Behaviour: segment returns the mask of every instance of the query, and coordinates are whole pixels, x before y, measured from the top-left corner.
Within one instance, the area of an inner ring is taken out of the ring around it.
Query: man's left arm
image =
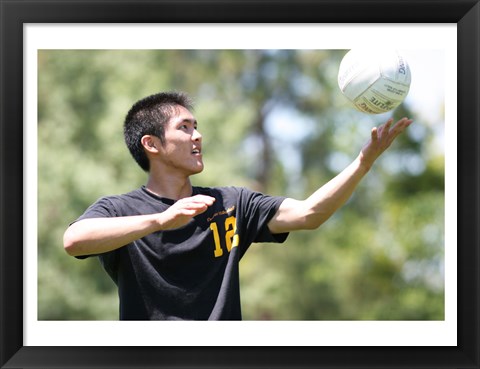
[[[301,201],[289,198],[285,199],[274,216],[269,222],[268,227],[272,233],[282,233],[305,229],[316,229],[334,214],[350,197],[361,180],[368,172],[378,157],[390,146],[397,136],[403,132],[413,121],[407,118],[402,118],[392,126],[393,119],[389,119],[383,126],[372,128],[370,141],[365,145],[358,156],[350,165],[306,199]]]

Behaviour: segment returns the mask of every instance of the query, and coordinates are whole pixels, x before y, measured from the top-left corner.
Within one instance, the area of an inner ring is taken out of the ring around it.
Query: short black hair
[[[164,143],[165,135],[164,127],[175,111],[175,106],[181,106],[189,110],[193,110],[193,103],[189,96],[183,92],[161,92],[144,98],[136,102],[131,108],[126,116],[124,123],[124,136],[126,144],[131,154],[140,167],[147,172],[150,170],[150,164],[143,147],[141,143],[141,138],[145,135],[153,135],[159,138],[162,144]]]

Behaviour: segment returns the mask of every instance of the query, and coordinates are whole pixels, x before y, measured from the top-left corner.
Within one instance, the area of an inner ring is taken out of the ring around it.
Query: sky
[[[445,97],[445,81],[444,77],[445,71],[445,67],[444,52],[440,50],[404,50],[403,52],[410,66],[412,75],[412,79],[409,93],[404,101],[424,119],[435,122],[443,119],[441,112]]]

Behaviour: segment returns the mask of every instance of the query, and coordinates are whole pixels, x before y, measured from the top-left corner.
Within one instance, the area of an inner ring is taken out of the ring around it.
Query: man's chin
[[[203,162],[202,164],[197,166],[197,168],[196,168],[192,171],[192,175],[201,173],[204,169],[204,167]]]

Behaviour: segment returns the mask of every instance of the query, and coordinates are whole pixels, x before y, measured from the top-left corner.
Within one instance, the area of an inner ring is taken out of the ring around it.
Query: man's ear
[[[158,149],[159,141],[157,137],[150,135],[144,135],[141,139],[141,143],[145,150],[152,153],[158,153]]]

